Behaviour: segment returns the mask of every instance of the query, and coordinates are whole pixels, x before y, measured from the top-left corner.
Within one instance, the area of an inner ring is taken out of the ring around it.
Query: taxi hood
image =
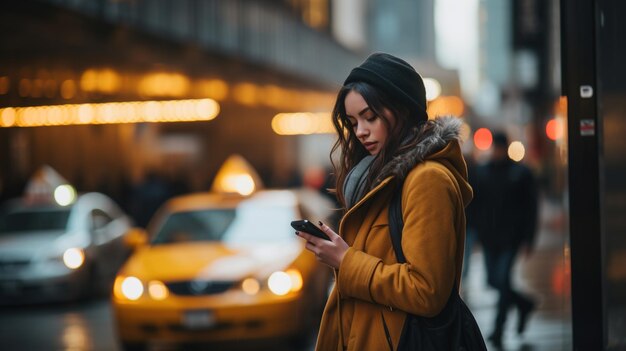
[[[230,245],[220,242],[205,242],[179,243],[166,245],[150,246],[139,249],[128,261],[121,271],[123,275],[132,275],[144,280],[156,279],[163,281],[175,281],[197,279],[227,281],[237,281],[251,276],[263,279],[276,270],[285,270],[302,252],[305,246],[299,241],[278,244]]]

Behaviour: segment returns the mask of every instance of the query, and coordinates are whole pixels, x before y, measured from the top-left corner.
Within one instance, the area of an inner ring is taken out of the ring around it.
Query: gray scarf
[[[365,194],[365,185],[371,164],[376,157],[372,155],[368,155],[361,160],[357,165],[352,168],[348,174],[344,183],[343,190],[347,208],[348,209],[355,205]]]

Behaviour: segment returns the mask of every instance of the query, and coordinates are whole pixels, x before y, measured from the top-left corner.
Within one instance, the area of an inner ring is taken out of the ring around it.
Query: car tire
[[[148,349],[147,344],[148,343],[142,342],[126,342],[122,341],[121,343],[122,349],[124,351],[144,351]]]

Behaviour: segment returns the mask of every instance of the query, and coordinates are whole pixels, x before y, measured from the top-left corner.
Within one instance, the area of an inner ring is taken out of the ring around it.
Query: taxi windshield
[[[230,244],[267,243],[283,242],[297,238],[289,225],[290,221],[295,217],[295,210],[282,206],[251,206],[243,203],[236,209],[215,209],[175,213],[168,217],[155,236],[152,243],[156,245],[169,243],[199,241],[219,241]]]
[[[7,212],[0,215],[0,233],[10,233],[34,231],[44,231],[63,230],[66,228],[70,212],[68,207],[63,209],[48,209],[28,210],[11,212]]]
[[[208,210],[182,212],[174,213],[167,218],[153,240],[152,244],[162,244],[182,242],[201,241],[220,241],[226,230],[231,224],[235,216],[235,209],[214,209]]]

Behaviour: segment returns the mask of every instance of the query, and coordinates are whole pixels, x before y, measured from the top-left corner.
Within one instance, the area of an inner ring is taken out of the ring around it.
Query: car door
[[[96,208],[91,210],[89,216],[90,230],[90,234],[92,238],[92,246],[95,259],[95,269],[99,278],[108,279],[114,275],[117,268],[117,264],[119,260],[119,249],[116,244],[113,233],[111,233],[113,218],[101,209]]]
[[[101,238],[107,238],[105,243],[107,252],[107,260],[111,262],[106,266],[110,267],[109,273],[114,276],[130,254],[132,248],[124,242],[124,237],[130,229],[132,224],[130,218],[118,208],[116,204],[111,201],[105,201],[98,207],[98,211],[94,212],[94,218],[101,227],[98,231],[102,231]]]

